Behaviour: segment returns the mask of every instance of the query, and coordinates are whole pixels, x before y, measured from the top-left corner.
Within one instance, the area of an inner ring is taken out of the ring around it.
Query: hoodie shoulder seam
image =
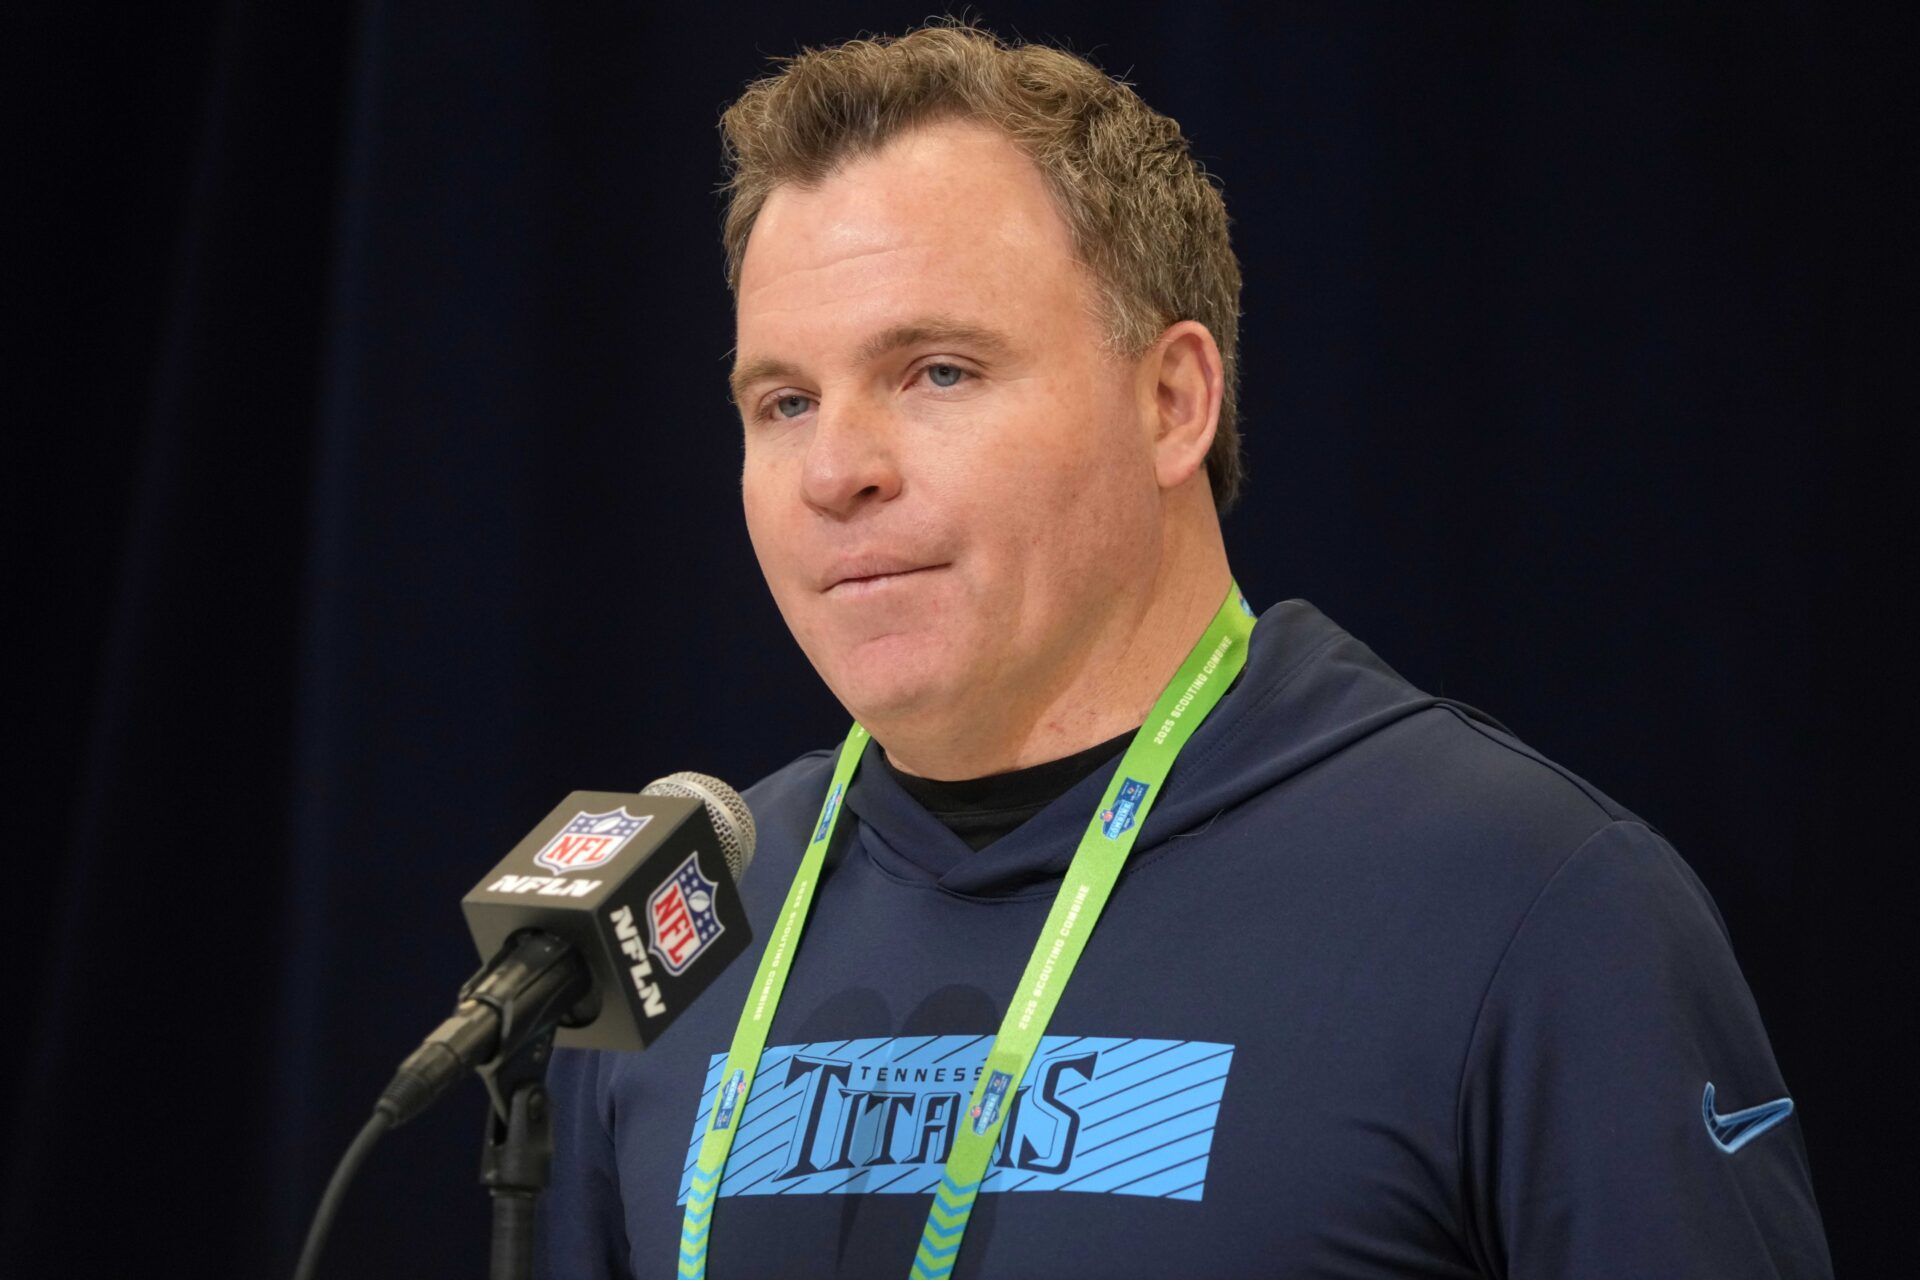
[[[1582,795],[1610,822],[1625,821],[1648,825],[1639,816],[1624,808],[1578,774],[1542,754],[1509,734],[1497,734],[1488,726],[1467,715],[1456,705],[1445,699],[1436,699],[1432,705],[1447,712],[1470,729],[1494,745],[1528,760],[1557,775]]]

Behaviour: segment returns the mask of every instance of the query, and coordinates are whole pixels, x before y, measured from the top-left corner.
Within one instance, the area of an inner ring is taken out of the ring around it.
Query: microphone
[[[456,1010],[401,1065],[376,1107],[394,1127],[418,1114],[465,1073],[504,1063],[527,1051],[543,1063],[549,1044],[636,1051],[651,1043],[752,939],[735,884],[754,854],[755,826],[746,804],[728,784],[702,774],[683,772],[655,781],[638,794],[574,791],[461,901],[467,923],[485,964],[460,990]]]
[[[522,1280],[531,1276],[534,1202],[546,1185],[551,1149],[549,1104],[541,1081],[551,1044],[637,1050],[651,1043],[752,939],[736,885],[755,852],[755,822],[741,797],[723,782],[699,773],[678,773],[651,783],[638,794],[574,791],[462,900],[468,926],[486,963],[461,989],[455,1012],[406,1059],[333,1172],[311,1224],[294,1272],[295,1280],[311,1280],[347,1188],[381,1134],[413,1117],[470,1070],[481,1074],[492,1102],[481,1177],[493,1198],[491,1280]]]

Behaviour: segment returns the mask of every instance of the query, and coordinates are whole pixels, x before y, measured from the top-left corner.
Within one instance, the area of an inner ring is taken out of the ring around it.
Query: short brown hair
[[[818,184],[848,159],[871,153],[913,127],[944,119],[978,120],[1002,130],[1040,169],[1071,232],[1077,253],[1099,286],[1115,352],[1140,355],[1172,324],[1189,318],[1205,325],[1219,345],[1224,364],[1224,392],[1215,441],[1207,459],[1211,489],[1222,512],[1236,499],[1242,478],[1237,417],[1237,346],[1240,270],[1229,241],[1225,203],[1210,177],[1193,158],[1177,122],[1150,109],[1131,88],[1076,55],[1043,45],[1010,43],[962,21],[938,20],[901,36],[861,39],[783,59],[780,71],[752,83],[721,117],[730,198],[723,226],[729,287],[736,293],[748,236],[767,197],[780,184]]]

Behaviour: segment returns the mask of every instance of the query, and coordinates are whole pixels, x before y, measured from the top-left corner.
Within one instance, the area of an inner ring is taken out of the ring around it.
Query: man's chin
[[[833,676],[821,673],[838,700],[861,722],[870,725],[938,715],[964,699],[965,691],[977,686],[954,668],[945,644],[924,633],[878,637],[855,646],[836,662]]]

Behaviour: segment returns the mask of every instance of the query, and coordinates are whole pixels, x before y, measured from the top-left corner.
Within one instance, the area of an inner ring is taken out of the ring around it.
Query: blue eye
[[[934,364],[926,367],[927,376],[934,386],[948,388],[956,385],[965,372],[957,366],[949,364]]]
[[[789,419],[797,417],[804,413],[811,400],[797,393],[780,397],[774,404],[774,410],[778,416]]]

